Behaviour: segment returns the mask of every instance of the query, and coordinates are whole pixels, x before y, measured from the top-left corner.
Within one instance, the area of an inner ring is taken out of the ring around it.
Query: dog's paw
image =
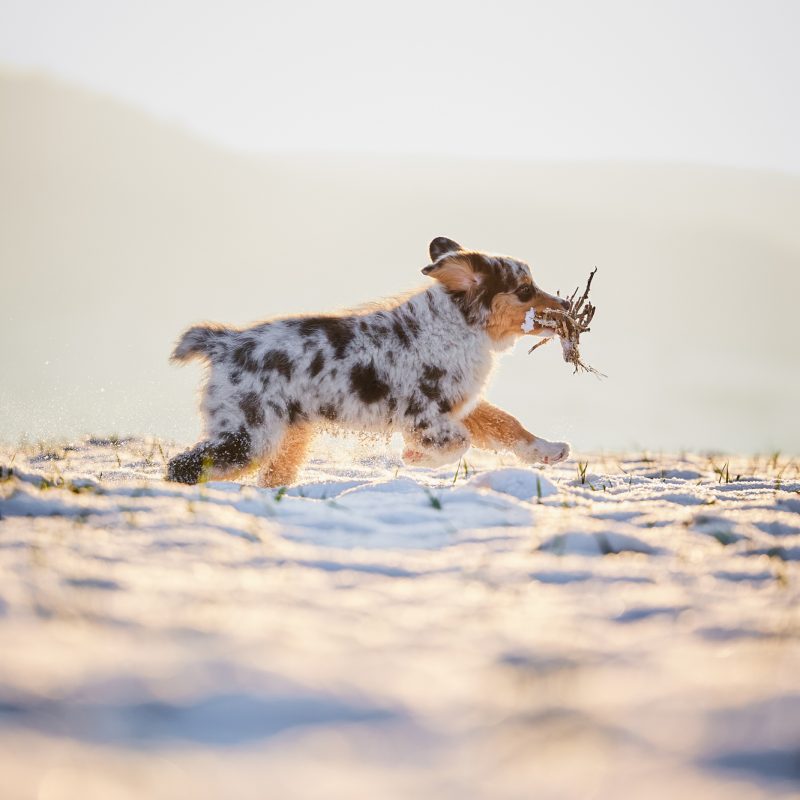
[[[429,449],[413,448],[406,448],[403,452],[402,456],[403,462],[409,466],[421,466],[430,468],[443,466],[447,464],[456,462],[461,456],[466,448],[458,450],[449,450],[434,448]]]
[[[424,465],[425,457],[425,453],[420,450],[415,450],[407,447],[402,454],[402,459],[404,463],[410,466],[419,466]]]
[[[565,442],[550,442],[541,438],[537,438],[533,442],[527,443],[516,449],[516,453],[520,459],[528,463],[540,463],[548,465],[558,463],[568,458],[570,454],[570,445]]]

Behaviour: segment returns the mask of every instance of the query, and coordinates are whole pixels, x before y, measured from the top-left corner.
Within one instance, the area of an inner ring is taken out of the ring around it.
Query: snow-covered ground
[[[4,800],[86,798],[443,798],[727,798],[798,797],[800,786],[800,472],[790,460],[594,454],[539,473],[494,455],[468,454],[466,471],[407,469],[382,441],[322,443],[296,487],[278,491],[227,482],[188,487],[162,482],[166,447],[156,442],[91,440],[67,446],[0,450],[0,794]]]

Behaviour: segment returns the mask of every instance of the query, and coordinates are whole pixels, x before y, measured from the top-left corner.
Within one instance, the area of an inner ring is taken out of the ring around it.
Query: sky
[[[196,371],[168,366],[169,346],[181,329],[201,318],[242,325],[267,316],[333,310],[413,288],[430,238],[446,234],[478,249],[510,253],[531,263],[544,288],[572,290],[595,265],[598,315],[586,348],[587,361],[611,376],[603,382],[571,376],[553,347],[528,358],[522,345],[499,366],[486,395],[547,438],[569,439],[580,449],[634,447],[800,452],[796,413],[800,397],[793,301],[800,289],[800,111],[798,104],[800,2],[569,0],[551,3],[206,2],[90,0],[0,0],[0,335],[22,344],[0,352],[0,439],[103,433],[152,433],[186,441],[196,435]],[[766,306],[771,314],[768,327],[743,328],[743,319],[759,319]]]
[[[800,115],[798,108],[800,4],[791,0],[604,0],[559,0],[555,2],[407,2],[395,4],[341,0],[337,2],[204,2],[200,0],[70,0],[0,0],[0,66],[42,70],[119,98],[231,148],[258,151],[298,150],[436,154],[532,159],[611,159],[701,163],[800,172]]]

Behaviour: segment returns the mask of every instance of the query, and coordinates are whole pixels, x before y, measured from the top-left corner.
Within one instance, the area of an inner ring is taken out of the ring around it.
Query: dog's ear
[[[435,279],[445,286],[448,290],[455,292],[466,292],[476,289],[480,283],[480,277],[474,270],[468,255],[453,252],[422,269],[422,273]]]
[[[447,252],[458,252],[464,249],[456,242],[446,237],[437,237],[430,242],[429,249],[430,258],[434,262]]]

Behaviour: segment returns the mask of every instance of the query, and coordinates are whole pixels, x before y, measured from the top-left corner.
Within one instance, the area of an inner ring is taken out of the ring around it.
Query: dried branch
[[[580,335],[590,331],[590,324],[597,308],[587,299],[597,267],[591,271],[585,289],[576,301],[580,287],[577,288],[567,300],[569,307],[565,310],[545,309],[536,318],[536,323],[542,326],[552,328],[554,336],[558,336],[561,340],[564,360],[573,364],[575,373],[581,370],[592,373],[599,377],[606,376],[581,360],[579,348]],[[530,348],[529,353],[550,341],[552,337],[548,337]]]

